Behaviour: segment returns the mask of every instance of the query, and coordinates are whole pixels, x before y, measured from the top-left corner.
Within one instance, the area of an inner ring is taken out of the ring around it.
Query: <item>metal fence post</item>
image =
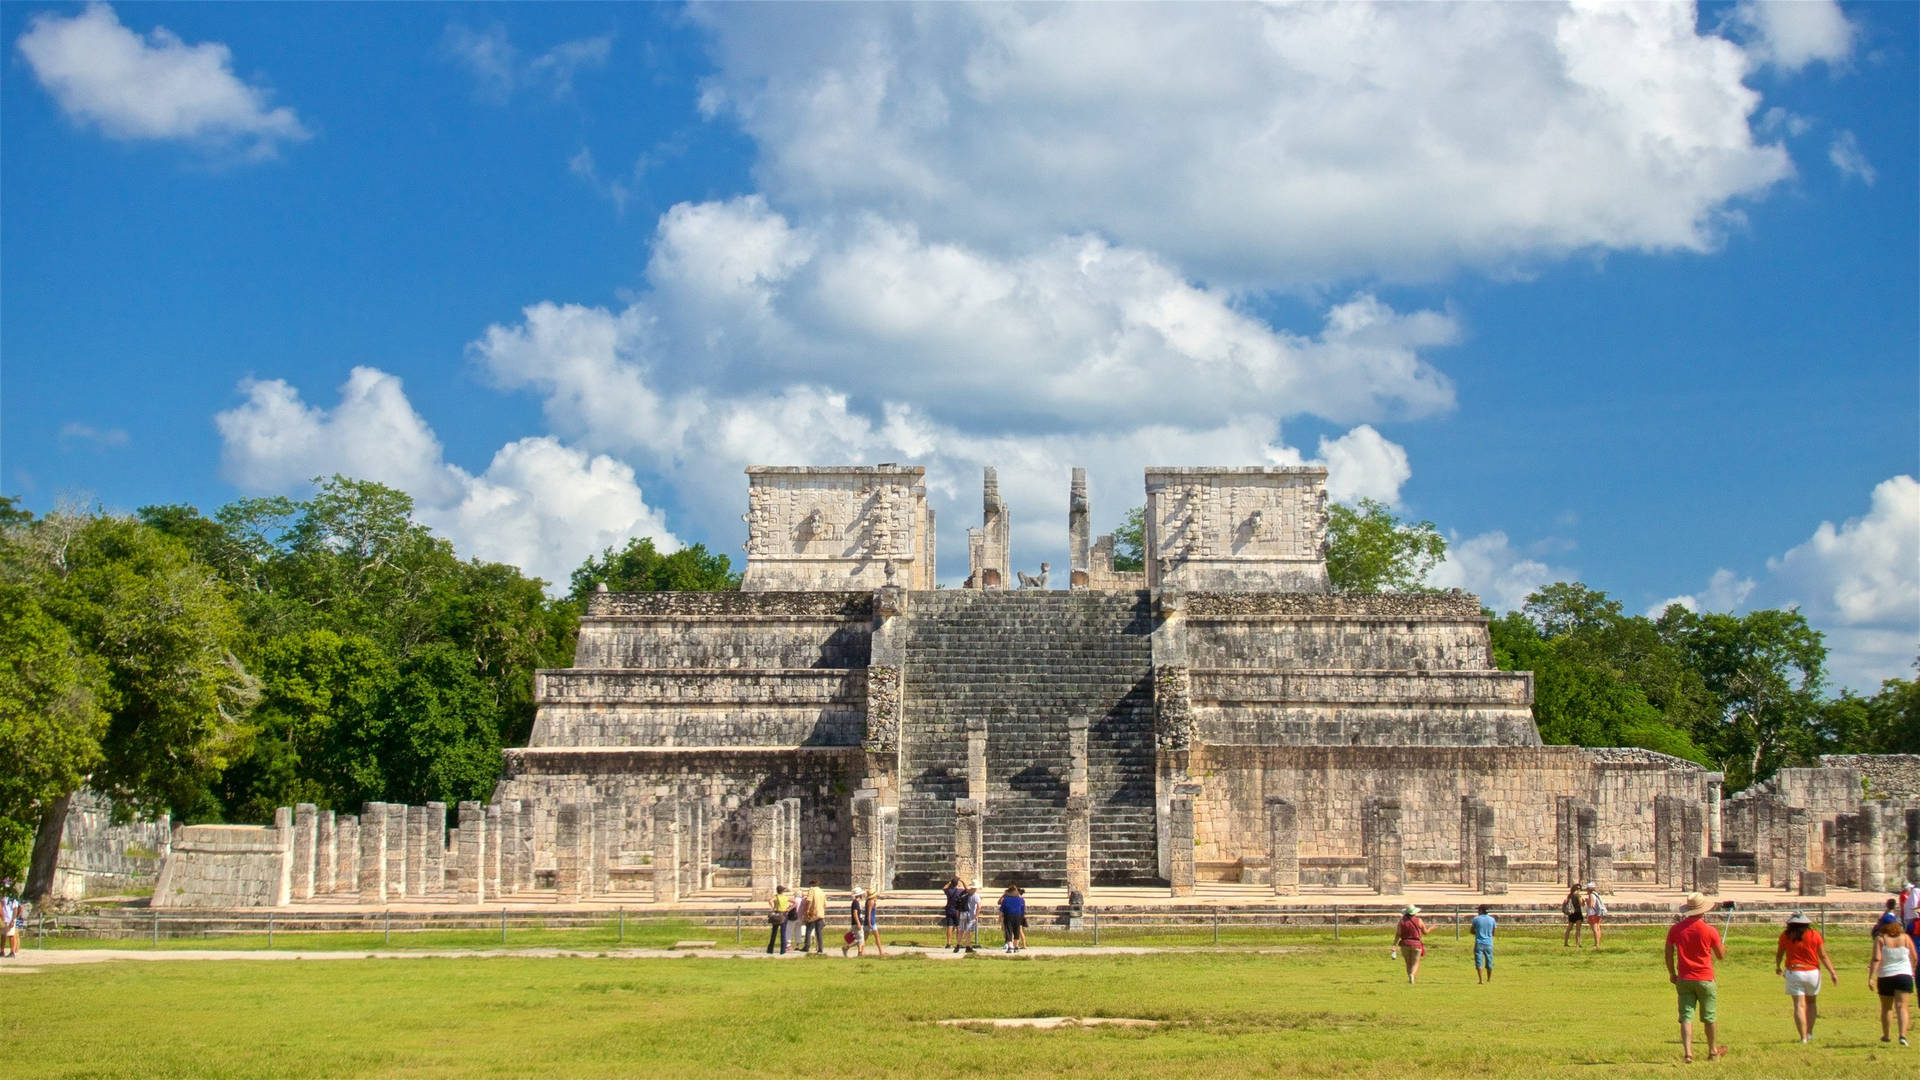
[[[1453,926],[1455,939],[1457,940],[1461,937],[1460,909],[1458,905],[1455,905],[1453,911]]]
[[[1216,908],[1213,912],[1213,945],[1218,946],[1219,942],[1219,920],[1220,922],[1219,910]]]
[[[267,919],[267,949],[272,950],[274,941],[275,918],[273,913],[269,912]]]
[[[742,914],[740,909],[736,908],[735,917],[736,939],[736,948],[742,945]]]
[[[624,944],[624,933],[625,921],[624,906],[618,907],[618,920],[617,943]]]
[[[44,948],[45,924],[44,911],[37,911],[37,927],[36,948]]]
[[[1333,920],[1334,938],[1336,941],[1340,940],[1340,912],[1336,907],[1333,913]]]
[[[508,930],[508,909],[503,905],[501,912],[501,942],[504,946],[507,942]]]
[[[383,945],[390,944],[391,926],[391,911],[389,907],[383,910]]]
[[[1097,947],[1099,944],[1099,920],[1097,912],[1089,912],[1092,934],[1092,944]]]
[[[156,910],[151,913],[151,944],[157,948],[159,937],[158,931],[159,917],[159,912]]]

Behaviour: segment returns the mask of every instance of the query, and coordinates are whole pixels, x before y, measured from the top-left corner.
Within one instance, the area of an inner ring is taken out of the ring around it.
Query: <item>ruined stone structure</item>
[[[1323,468],[1149,468],[1143,575],[1112,571],[1113,537],[1092,538],[1084,474],[1076,469],[1068,488],[1068,588],[1010,587],[1009,513],[987,469],[981,528],[969,531],[969,588],[935,588],[933,526],[921,468],[881,467],[749,469],[747,564],[739,593],[595,594],[582,618],[573,667],[536,675],[537,715],[528,747],[507,751],[505,775],[488,805],[366,806],[355,819],[299,808],[251,836],[191,829],[178,833],[156,902],[278,903],[320,896],[481,902],[535,891],[565,901],[636,892],[679,903],[723,885],[761,896],[811,878],[881,889],[936,886],[949,876],[1074,889],[1151,881],[1184,896],[1205,880],[1246,881],[1283,895],[1326,886],[1365,886],[1384,895],[1441,882],[1499,895],[1512,883],[1579,882],[1714,891],[1720,881],[1757,879],[1785,891],[1878,886],[1920,867],[1920,767],[1838,760],[1781,775],[1723,805],[1721,775],[1648,750],[1542,746],[1531,715],[1532,675],[1495,669],[1479,600],[1464,593],[1353,595],[1329,591]]]

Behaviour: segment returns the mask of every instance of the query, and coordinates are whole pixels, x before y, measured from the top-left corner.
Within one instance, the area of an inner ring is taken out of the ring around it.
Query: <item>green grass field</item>
[[[911,955],[880,961],[806,960],[471,957],[318,961],[142,961],[60,967],[0,979],[0,1075],[65,1077],[539,1077],[787,1075],[810,1078],[874,1076],[1164,1076],[1511,1077],[1663,1075],[1683,1069],[1656,929],[1619,931],[1600,954],[1562,949],[1558,935],[1529,930],[1502,938],[1495,984],[1475,986],[1468,943],[1437,935],[1418,986],[1408,987],[1381,934],[1334,943],[1322,934],[1293,934],[1278,952],[1183,950],[1150,955],[982,956],[956,962]],[[1744,1077],[1882,1077],[1920,1067],[1920,1051],[1878,1043],[1877,1000],[1865,989],[1865,937],[1836,931],[1832,946],[1845,983],[1826,991],[1817,1043],[1798,1045],[1772,964],[1773,932],[1736,926],[1720,981],[1723,1038],[1734,1048],[1728,1061],[1683,1068]],[[984,1030],[935,1026],[940,1018],[1050,1015],[1134,1017],[1163,1021],[1158,1029]]]

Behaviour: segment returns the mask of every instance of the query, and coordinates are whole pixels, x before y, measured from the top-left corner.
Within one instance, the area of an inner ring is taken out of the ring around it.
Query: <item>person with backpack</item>
[[[1585,884],[1584,904],[1586,924],[1591,935],[1593,944],[1597,950],[1601,943],[1601,924],[1607,913],[1607,909],[1596,882],[1590,881]]]
[[[779,947],[779,953],[784,955],[789,949],[789,921],[794,912],[793,897],[785,885],[778,885],[770,904],[769,917],[770,934],[766,952],[770,955],[774,954],[776,941]]]
[[[958,943],[961,915],[964,905],[964,891],[959,878],[955,876],[950,878],[942,890],[945,897],[945,903],[942,914],[943,923],[946,932],[945,945],[958,951]]]
[[[1403,958],[1409,984],[1415,983],[1422,958],[1425,952],[1424,935],[1431,927],[1419,917],[1420,908],[1416,905],[1408,905],[1403,910],[1402,916],[1395,930],[1395,947],[1393,952]]]
[[[1583,893],[1580,885],[1576,883],[1571,886],[1561,905],[1561,910],[1567,921],[1566,931],[1563,935],[1563,947],[1580,946],[1581,929],[1584,923]]]

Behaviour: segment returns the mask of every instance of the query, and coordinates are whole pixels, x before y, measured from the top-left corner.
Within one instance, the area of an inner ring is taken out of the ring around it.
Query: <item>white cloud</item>
[[[1756,588],[1756,582],[1751,578],[1741,576],[1726,568],[1719,568],[1714,572],[1705,588],[1698,593],[1677,595],[1661,601],[1649,607],[1645,615],[1650,619],[1658,619],[1670,605],[1677,604],[1691,612],[1732,612],[1741,607]]]
[[[437,435],[410,405],[398,378],[375,369],[357,366],[341,388],[339,402],[332,410],[308,406],[295,388],[280,380],[242,382],[245,401],[214,419],[223,441],[223,471],[229,480],[248,492],[300,491],[312,477],[338,473],[388,484],[414,496],[417,518],[451,540],[460,554],[513,564],[562,587],[573,569],[588,555],[638,536],[651,536],[664,551],[680,547],[659,513],[647,505],[630,467],[610,457],[586,453],[547,436],[523,439],[500,448],[485,471],[477,476],[445,461]]]
[[[130,438],[124,429],[115,427],[99,428],[77,421],[71,421],[62,425],[56,437],[63,446],[79,443],[85,443],[97,448],[112,448],[126,445]]]
[[[1146,249],[1206,281],[1260,286],[1438,275],[1460,266],[1501,268],[1582,250],[1712,250],[1740,199],[1760,195],[1793,171],[1785,149],[1757,142],[1749,123],[1760,96],[1742,83],[1751,61],[1734,42],[1698,32],[1691,4],[1346,4],[1306,5],[987,5],[705,6],[695,14],[715,31],[718,72],[703,90],[705,111],[735,119],[760,143],[757,175],[767,195],[810,216],[866,211],[917,224],[927,236],[1017,254],[1036,236],[1097,232],[1117,247]]]
[[[1829,148],[1829,160],[1843,175],[1856,178],[1871,187],[1878,177],[1876,171],[1859,146],[1857,138],[1851,130],[1843,130],[1834,138]]]
[[[476,95],[483,101],[504,105],[519,89],[545,90],[555,100],[571,97],[577,73],[604,67],[611,51],[611,34],[564,42],[525,61],[502,25],[496,24],[478,30],[459,23],[448,24],[441,43],[444,54],[462,67],[474,78]]]
[[[1411,477],[1411,468],[1404,448],[1384,438],[1371,425],[1361,425],[1334,439],[1320,439],[1319,454],[1329,469],[1328,495],[1338,501],[1351,503],[1363,498],[1371,498],[1390,505],[1398,505],[1401,486]]]
[[[71,17],[42,13],[34,16],[16,44],[35,76],[72,120],[97,126],[108,137],[132,140],[179,140],[217,149],[235,149],[253,158],[270,157],[283,142],[306,140],[308,133],[290,108],[270,106],[268,92],[235,77],[230,48],[216,41],[189,45],[164,27],[155,27],[145,38],[121,24],[110,5],[95,2]]]
[[[1851,57],[1856,31],[1834,0],[1742,0],[1733,11],[1732,21],[1747,39],[1747,50],[1756,63],[1769,65],[1796,72],[1817,60],[1836,65]]]
[[[593,154],[589,148],[582,147],[568,162],[570,172],[581,179],[597,194],[613,203],[617,215],[623,216],[631,191],[626,181],[618,177],[603,178],[600,174]]]
[[[1576,580],[1575,571],[1551,566],[1515,547],[1505,532],[1496,530],[1465,538],[1451,533],[1445,559],[1428,574],[1428,584],[1436,588],[1458,588],[1478,596],[1483,605],[1497,612],[1517,611],[1525,602],[1528,595],[1553,582]]]

